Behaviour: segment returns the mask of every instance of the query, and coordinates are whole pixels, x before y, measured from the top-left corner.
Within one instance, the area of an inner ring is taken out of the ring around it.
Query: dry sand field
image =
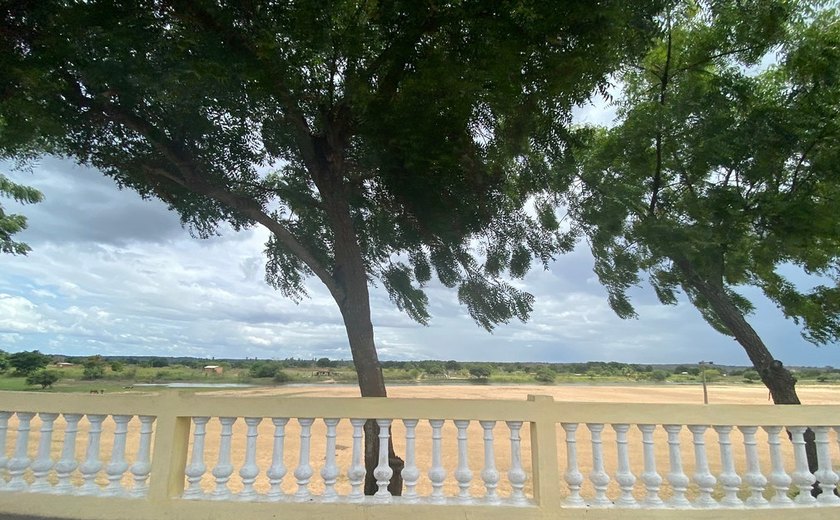
[[[525,400],[529,394],[551,395],[556,401],[581,402],[672,403],[702,403],[702,391],[699,385],[622,386],[618,385],[592,386],[574,385],[562,386],[510,385],[506,386],[458,385],[416,386],[390,386],[389,396],[409,398],[444,398]],[[291,386],[210,393],[242,396],[355,397],[359,392],[354,386],[325,385],[321,386]],[[726,386],[710,385],[709,391],[710,402],[732,404],[771,404],[763,386]],[[432,489],[425,474],[431,464],[431,427],[422,420],[417,429],[417,465],[422,470],[417,492],[428,494]],[[469,427],[469,464],[474,476],[471,491],[476,497],[484,493],[480,472],[483,466],[482,430],[476,422]],[[269,487],[265,471],[271,464],[273,425],[267,418],[259,427],[257,459],[262,474],[256,483],[257,491],[264,492]],[[449,496],[457,493],[457,483],[452,475],[457,466],[456,427],[448,420],[443,433],[443,463],[448,472],[445,490]],[[286,428],[287,447],[284,460],[289,472],[283,482],[283,490],[293,493],[296,488],[293,472],[298,462],[299,427],[293,419]],[[317,421],[313,427],[311,464],[314,470],[311,488],[316,494],[324,489],[319,474],[324,462],[325,430],[323,422]],[[207,472],[202,480],[202,487],[209,491],[215,486],[211,471],[218,459],[220,424],[214,419],[208,424],[205,457]],[[797,390],[804,404],[840,404],[840,386],[803,386]],[[510,447],[507,426],[498,422],[494,430],[497,467],[504,474],[510,467]],[[348,420],[339,424],[337,442],[337,459],[343,473],[351,462],[352,430]],[[233,457],[236,472],[244,462],[246,426],[241,418],[234,426]],[[580,469],[586,476],[591,469],[592,457],[588,431],[582,425],[578,432]],[[638,476],[642,468],[641,435],[634,427],[628,437],[633,471]],[[691,435],[685,428],[681,437],[684,471],[689,477],[694,471],[694,455]],[[615,474],[615,434],[608,426],[603,433],[607,473]],[[660,475],[668,472],[668,456],[665,432],[659,427],[656,436],[657,460]],[[715,432],[709,430],[706,434],[711,470],[716,474],[721,470]],[[102,439],[102,460],[107,464],[113,442],[113,421],[105,421]],[[522,429],[522,458],[525,469],[530,476],[531,460],[528,425]],[[128,459],[133,461],[138,442],[139,423],[136,418],[130,423]],[[51,449],[54,459],[60,455],[64,424],[58,420]],[[736,431],[733,435],[737,465],[741,473],[745,465],[742,439]],[[393,430],[396,452],[404,454],[404,427],[396,420]],[[564,434],[558,426],[559,471],[566,470]],[[40,424],[37,418],[33,420],[29,454],[33,457],[38,441]],[[16,424],[12,419],[5,453],[10,454],[14,447]],[[82,459],[87,442],[83,431],[77,440],[77,458]],[[343,474],[336,485],[341,493],[349,492],[348,479]],[[243,487],[235,471],[228,486],[236,492]],[[506,496],[511,490],[504,475],[499,486],[499,492]],[[760,431],[758,437],[760,450],[766,457],[766,436]],[[788,446],[784,446],[788,472],[792,471],[792,455]],[[832,455],[837,461],[838,449],[836,439],[832,438]],[[610,496],[618,496],[618,486],[613,481],[610,485]],[[583,488],[584,496],[592,496],[593,490],[587,482]],[[769,464],[765,459],[762,469],[766,475],[769,471]],[[526,485],[526,494],[531,495],[531,480]],[[103,473],[98,479],[101,484],[107,483]],[[643,493],[642,485],[637,484],[638,495]],[[123,480],[130,486],[130,475]]]

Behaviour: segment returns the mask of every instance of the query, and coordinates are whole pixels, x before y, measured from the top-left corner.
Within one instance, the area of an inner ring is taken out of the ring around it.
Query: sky
[[[7,212],[26,214],[29,228],[16,237],[33,247],[28,256],[0,255],[0,349],[10,352],[37,349],[46,353],[72,355],[190,356],[212,358],[315,358],[350,359],[350,351],[338,309],[326,291],[315,278],[308,283],[310,298],[296,304],[265,284],[263,251],[268,232],[259,227],[240,232],[226,231],[211,239],[192,238],[177,216],[158,200],[143,200],[133,191],[118,189],[113,181],[94,170],[51,157],[40,160],[30,173],[12,171],[8,163],[0,163],[0,171],[16,182],[34,186],[46,195],[43,203],[25,206],[2,200]],[[714,331],[684,298],[675,306],[662,306],[646,284],[630,292],[640,318],[620,320],[607,305],[606,294],[592,271],[593,261],[584,244],[556,259],[548,270],[536,269],[517,284],[537,297],[530,321],[497,326],[492,335],[476,325],[458,303],[456,292],[433,282],[428,289],[432,319],[428,326],[418,325],[392,306],[382,286],[372,288],[372,311],[378,352],[382,360],[453,359],[463,361],[583,362],[604,361],[650,364],[712,362],[730,365],[750,365],[747,356],[735,341]],[[790,366],[840,366],[840,348],[836,345],[817,347],[803,340],[798,329],[755,289],[744,290],[758,308],[750,320],[776,357]],[[576,113],[579,121],[605,122],[613,116],[601,107],[587,107]]]

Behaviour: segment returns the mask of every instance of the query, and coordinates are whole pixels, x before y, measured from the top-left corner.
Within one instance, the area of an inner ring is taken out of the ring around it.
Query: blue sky
[[[313,279],[309,284],[311,297],[296,305],[263,283],[263,248],[268,233],[258,228],[203,240],[192,238],[160,201],[141,199],[135,192],[118,190],[111,180],[94,171],[57,158],[45,158],[29,173],[11,171],[8,164],[0,164],[0,170],[15,181],[35,186],[46,195],[43,204],[22,207],[4,199],[8,211],[27,214],[30,228],[18,236],[34,248],[27,257],[0,256],[0,348],[7,351],[32,350],[73,355],[146,355],[239,358],[331,357],[351,358],[339,313],[326,291]],[[685,299],[675,306],[662,306],[647,285],[632,292],[640,319],[619,320],[606,305],[606,295],[592,271],[592,259],[584,245],[556,260],[548,271],[534,270],[520,284],[537,297],[530,322],[501,325],[491,335],[476,325],[458,304],[455,292],[433,283],[429,288],[432,322],[424,328],[396,310],[381,287],[372,289],[372,308],[378,348],[381,359],[454,359],[459,360],[573,362],[594,360],[642,363],[693,363],[704,359],[723,364],[750,364],[738,343],[712,330]],[[753,288],[743,292],[754,299],[758,311],[749,319],[776,357],[788,365],[840,366],[840,350],[837,346],[815,347],[802,339],[799,330]],[[611,115],[595,108],[578,112],[579,119],[603,121]]]

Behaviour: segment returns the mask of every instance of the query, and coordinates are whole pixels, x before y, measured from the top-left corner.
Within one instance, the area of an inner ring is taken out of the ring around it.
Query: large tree
[[[754,307],[738,287],[756,286],[790,318],[802,326],[804,338],[816,344],[837,342],[840,336],[840,180],[840,19],[833,11],[812,10],[806,3],[757,1],[734,4],[676,5],[663,17],[663,35],[645,59],[621,75],[624,86],[617,125],[609,129],[584,129],[579,135],[586,146],[570,203],[596,258],[595,271],[608,290],[611,307],[623,318],[636,315],[625,291],[640,281],[640,273],[646,271],[660,301],[675,304],[680,287],[712,327],[736,340],[744,350],[777,404],[800,404],[793,375],[780,363],[746,319]],[[805,275],[817,276],[817,284],[796,284]]]
[[[25,255],[32,249],[25,243],[14,240],[12,236],[27,228],[27,220],[25,216],[18,214],[9,214],[4,211],[2,204],[0,204],[0,253]],[[40,202],[43,198],[42,193],[33,188],[12,182],[9,178],[0,173],[0,197],[11,198],[19,203],[26,204]],[[0,119],[0,131],[2,131],[2,119]]]
[[[375,346],[367,286],[380,280],[395,305],[422,324],[430,319],[423,287],[435,274],[444,285],[454,288],[471,316],[485,328],[529,315],[533,297],[498,278],[503,273],[522,277],[536,256],[543,262],[569,246],[549,208],[542,208],[537,219],[522,209],[529,195],[543,183],[546,169],[533,144],[563,139],[571,106],[605,83],[605,77],[644,41],[657,1],[616,0],[592,5],[587,1],[328,1],[219,3],[202,1],[74,2],[39,0],[3,3],[0,9],[0,115],[7,123],[0,138],[0,148],[10,157],[33,148],[69,157],[98,168],[123,186],[166,201],[198,236],[213,234],[223,222],[237,229],[260,224],[272,232],[267,247],[267,281],[293,300],[305,296],[305,279],[315,277],[329,290],[343,317],[362,396],[386,396]]]

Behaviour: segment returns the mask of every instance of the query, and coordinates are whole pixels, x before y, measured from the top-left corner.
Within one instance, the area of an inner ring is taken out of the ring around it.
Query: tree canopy
[[[4,210],[0,203],[0,253],[25,255],[32,249],[25,243],[13,240],[13,235],[27,228],[27,220],[25,216],[17,214],[7,214]],[[37,203],[43,199],[43,194],[34,188],[14,183],[6,175],[0,174],[0,197],[11,198],[20,203]],[[2,119],[0,119],[0,131],[2,131]]]

